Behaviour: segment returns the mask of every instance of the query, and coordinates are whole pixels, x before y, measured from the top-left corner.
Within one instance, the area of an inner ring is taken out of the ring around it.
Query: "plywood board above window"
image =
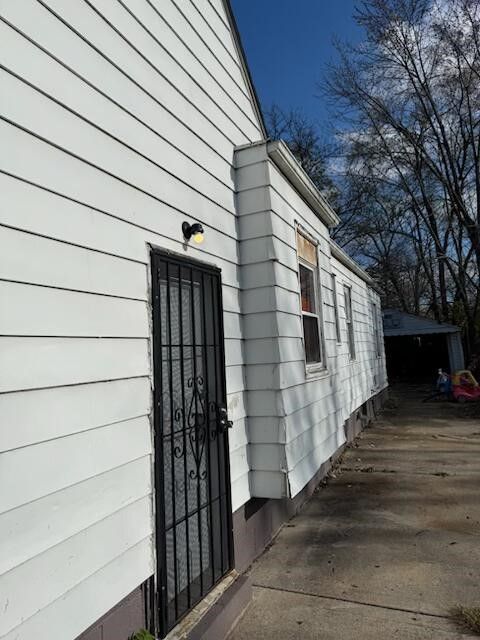
[[[298,257],[313,265],[317,266],[317,248],[316,244],[311,241],[304,235],[297,230],[297,247]]]

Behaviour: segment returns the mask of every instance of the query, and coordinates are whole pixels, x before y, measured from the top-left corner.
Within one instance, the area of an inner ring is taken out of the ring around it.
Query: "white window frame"
[[[319,254],[318,248],[319,244],[318,240],[309,233],[299,222],[295,221],[296,235],[297,239],[296,244],[298,272],[298,291],[299,309],[302,327],[303,349],[306,377],[308,379],[313,379],[321,378],[328,374],[326,348],[324,339],[323,322],[323,311],[321,289]],[[303,315],[317,317],[319,341],[320,361],[307,363],[305,332],[303,326]],[[300,265],[313,272],[314,301],[316,313],[304,312],[302,306],[302,296],[300,278]],[[301,256],[298,243],[298,236],[302,236],[306,240],[314,247],[315,257],[315,264],[309,260]]]
[[[334,311],[335,322],[336,340],[337,343],[342,343],[340,322],[339,314],[338,301],[336,281],[336,274],[331,271],[331,278],[332,292]]]
[[[325,369],[324,358],[324,352],[322,340],[322,330],[320,312],[321,304],[318,287],[318,268],[303,259],[299,258],[298,263],[304,268],[310,271],[313,275],[313,286],[314,304],[316,313],[307,312],[302,309],[302,301],[300,279],[300,268],[299,271],[299,288],[300,310],[302,317],[302,328],[304,347],[304,356],[306,369],[307,373],[314,373]],[[319,342],[320,360],[313,362],[307,362],[307,353],[305,333],[303,327],[303,316],[312,317],[317,319]]]
[[[302,319],[302,329],[305,366],[307,377],[320,373],[324,373],[326,369],[325,349],[323,340],[322,319],[321,311],[322,307],[319,284],[319,280],[318,265],[313,265],[302,258],[298,258],[299,269],[298,273],[299,293],[299,306]],[[307,362],[307,354],[305,334],[303,326],[303,315],[317,318],[319,341],[320,360],[315,362]],[[315,297],[314,301],[316,313],[307,312],[302,309],[302,300],[300,278],[300,265],[313,273],[313,293]]]
[[[345,318],[347,333],[347,342],[350,358],[352,361],[356,360],[356,354],[355,331],[353,315],[352,285],[345,283],[343,284],[344,290],[344,298]]]

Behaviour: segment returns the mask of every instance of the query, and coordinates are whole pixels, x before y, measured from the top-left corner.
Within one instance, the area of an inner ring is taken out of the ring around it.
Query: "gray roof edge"
[[[440,325],[438,330],[427,329],[407,330],[403,330],[399,328],[392,329],[384,328],[383,332],[385,337],[390,337],[412,335],[421,335],[444,334],[450,334],[459,333],[461,330],[458,328],[442,328],[442,325]]]
[[[417,325],[412,327],[406,328],[401,326],[388,328],[384,326],[384,336],[390,336],[413,335],[441,334],[462,332],[459,326],[446,323],[440,323],[433,319],[413,314],[396,309],[389,308],[385,308],[381,310],[383,315],[391,313],[401,317],[406,317],[413,320]]]

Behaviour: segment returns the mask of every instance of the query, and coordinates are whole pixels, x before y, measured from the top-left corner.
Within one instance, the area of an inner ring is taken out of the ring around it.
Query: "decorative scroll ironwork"
[[[203,387],[203,379],[201,375],[188,379],[187,386],[192,389],[192,394],[190,402],[189,411],[187,416],[188,436],[192,453],[196,468],[189,471],[189,477],[192,479],[204,480],[208,474],[206,468],[201,472],[201,464],[205,446],[207,417],[205,412],[204,397],[201,391]]]
[[[203,376],[199,376],[188,378],[187,387],[192,390],[188,412],[186,416],[183,407],[176,407],[174,411],[174,420],[178,427],[174,432],[174,441],[173,454],[178,460],[185,455],[185,443],[188,442],[194,463],[194,468],[188,470],[188,475],[191,480],[205,480],[207,476],[207,471],[206,467],[201,471],[202,462],[204,457],[206,443],[208,436],[212,442],[217,438],[217,414],[218,410],[217,403],[213,401],[208,403],[209,415],[206,410],[205,392],[203,388],[204,382]]]
[[[201,426],[205,425],[206,418],[203,393],[199,390],[203,387],[203,377],[199,375],[195,378],[192,377],[188,379],[187,386],[192,389],[192,393],[187,420],[188,427]],[[198,410],[200,405],[200,413]]]

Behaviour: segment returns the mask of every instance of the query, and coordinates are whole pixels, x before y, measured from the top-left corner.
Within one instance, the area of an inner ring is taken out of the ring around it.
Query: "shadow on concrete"
[[[253,603],[232,635],[231,640],[300,638],[335,639],[363,638],[370,640],[389,638],[448,639],[472,637],[456,629],[450,618],[451,608],[458,604],[479,606],[480,600],[480,456],[479,420],[458,412],[458,408],[436,403],[421,403],[425,389],[402,387],[393,391],[394,401],[380,419],[368,428],[344,455],[340,466],[325,486],[318,490],[300,513],[284,527],[274,544],[251,569],[256,590]]]

